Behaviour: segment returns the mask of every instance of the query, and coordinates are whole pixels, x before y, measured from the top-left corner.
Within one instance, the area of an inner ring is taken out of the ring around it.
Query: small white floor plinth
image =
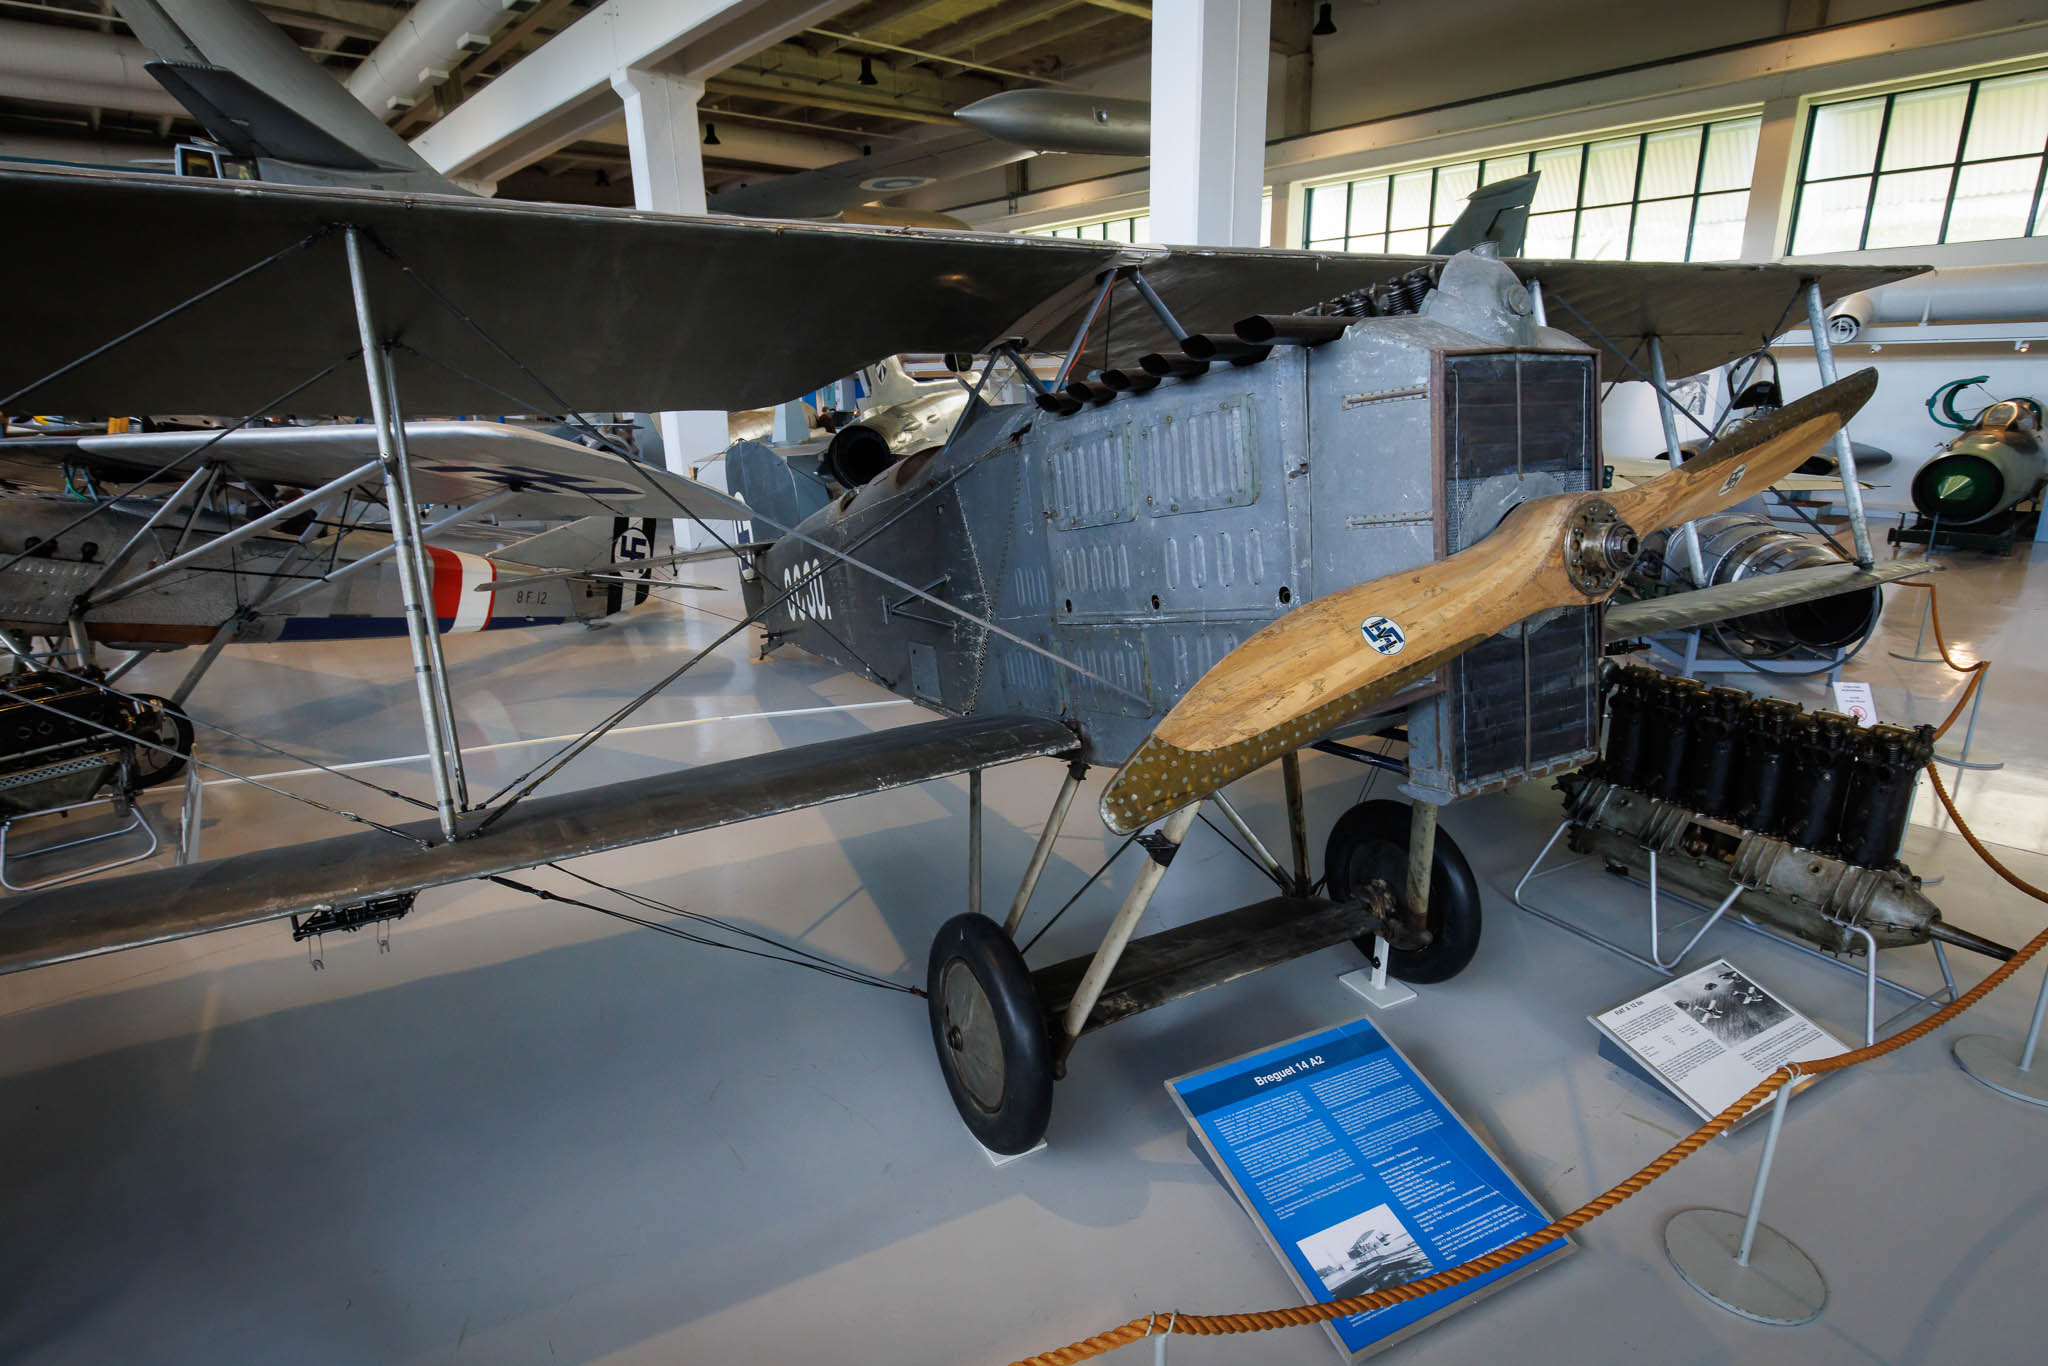
[[[2048,1106],[2048,1054],[2039,1055],[2030,1071],[2020,1071],[2019,1066],[2023,1045],[2021,1038],[1986,1034],[1971,1034],[1958,1039],[1952,1046],[1952,1053],[1959,1065],[1973,1078],[2006,1096],[2039,1106]]]
[[[1020,1153],[1014,1154],[1000,1154],[978,1144],[974,1145],[980,1149],[992,1167],[1000,1168],[1032,1156],[1045,1150],[1049,1144],[1046,1139],[1041,1138],[1036,1145]]]
[[[1339,976],[1340,983],[1362,997],[1375,1008],[1385,1009],[1413,1000],[1417,993],[1405,984],[1390,978],[1382,985],[1374,985],[1374,969],[1358,969]]]
[[[1810,1322],[1820,1315],[1828,1297],[1825,1280],[1812,1259],[1769,1225],[1757,1225],[1747,1266],[1736,1263],[1744,1225],[1743,1214],[1704,1208],[1683,1209],[1666,1223],[1664,1239],[1667,1255],[1684,1280],[1705,1297],[1737,1315],[1770,1326],[1794,1326]]]

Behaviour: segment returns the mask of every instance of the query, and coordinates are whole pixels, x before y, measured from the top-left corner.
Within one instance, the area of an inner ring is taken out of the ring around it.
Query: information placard
[[[1166,1083],[1211,1165],[1235,1194],[1304,1295],[1323,1303],[1406,1282],[1455,1266],[1543,1228],[1551,1219],[1396,1048],[1366,1019],[1275,1046]],[[1570,1239],[1562,1237],[1498,1270],[1415,1301],[1326,1324],[1341,1352],[1358,1361],[1574,1249]]]

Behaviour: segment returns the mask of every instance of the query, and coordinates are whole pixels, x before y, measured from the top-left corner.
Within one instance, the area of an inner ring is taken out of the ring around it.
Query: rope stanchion
[[[1462,1284],[1501,1268],[1592,1221],[1642,1191],[1798,1077],[1844,1070],[1885,1056],[1931,1033],[1970,1009],[2048,947],[2046,927],[1974,987],[1923,1020],[1876,1043],[1822,1059],[1782,1066],[1743,1096],[1630,1177],[1538,1231],[1460,1265],[1405,1284],[1330,1302],[1243,1313],[1208,1315],[1175,1313],[1166,1331],[1203,1336],[1239,1334],[1318,1323],[1386,1308]],[[1157,1312],[1069,1345],[1014,1362],[1011,1366],[1071,1366],[1154,1334]],[[2019,877],[1997,859],[1964,822],[1932,762],[1926,768],[1937,798],[1970,848],[2005,882],[2037,901],[2048,904],[2048,893]],[[1948,653],[1934,601],[1930,603],[1937,644],[1948,667],[1973,676],[1957,705],[1936,732],[1938,737],[1960,716],[1990,661],[1958,665]],[[1931,583],[1903,580],[1907,585],[1934,590]]]

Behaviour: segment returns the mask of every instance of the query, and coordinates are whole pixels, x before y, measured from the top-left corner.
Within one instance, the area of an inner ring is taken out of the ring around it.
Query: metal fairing
[[[1445,316],[1373,319],[1318,349],[1282,348],[1255,366],[1226,367],[1058,418],[1020,406],[989,410],[929,462],[908,461],[798,529],[824,546],[848,546],[942,481],[958,479],[854,553],[892,576],[940,596],[1080,668],[1069,668],[839,564],[767,619],[771,646],[793,642],[948,713],[996,710],[1062,717],[1079,730],[1090,762],[1121,763],[1198,678],[1251,634],[1315,594],[1428,563],[1484,534],[1521,497],[1589,488],[1599,459],[1591,428],[1594,364],[1582,345],[1498,303],[1515,284],[1498,263],[1480,262],[1443,297]],[[1591,612],[1579,611],[1481,647],[1481,660],[1421,681],[1383,705],[1432,730],[1421,773],[1461,789],[1584,757],[1598,652]],[[796,583],[829,557],[789,536],[762,557],[749,606]]]

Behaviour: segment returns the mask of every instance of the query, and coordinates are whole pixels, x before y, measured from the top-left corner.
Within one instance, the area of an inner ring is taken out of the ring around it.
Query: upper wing
[[[424,502],[459,505],[510,487],[517,495],[498,506],[507,515],[534,517],[582,517],[602,510],[628,516],[673,516],[680,510],[708,520],[738,520],[752,515],[745,505],[706,485],[608,451],[597,450],[524,428],[494,422],[409,422],[405,428],[415,494]],[[102,434],[65,438],[35,438],[6,444],[18,452],[63,455],[87,467],[137,474],[154,471],[177,457],[208,447],[205,458],[223,463],[246,478],[310,488],[347,474],[378,455],[375,430],[366,424],[239,429],[224,435],[208,431]]]
[[[376,245],[365,255],[378,334],[395,339],[399,398],[408,416],[575,411],[737,410],[783,402],[896,352],[982,350],[1034,304],[1115,261],[1117,246],[1007,235],[671,216],[631,210],[41,169],[0,171],[12,240],[39,268],[9,280],[9,310],[21,325],[0,329],[0,410],[20,412],[248,414],[332,365],[334,372],[292,395],[276,412],[357,415],[369,409],[339,224],[358,226]],[[43,377],[259,260],[311,237],[313,242],[56,378]]]
[[[1005,337],[1055,351],[1067,347],[1101,272],[1118,262],[1139,265],[1189,331],[1224,331],[1249,313],[1289,313],[1435,259],[1245,249],[1153,248],[1016,235],[688,217],[624,210],[33,168],[0,172],[18,254],[39,266],[9,281],[13,314],[34,324],[0,330],[0,406],[14,411],[246,413],[281,404],[288,413],[361,413],[365,408],[354,314],[337,226],[352,225],[371,239],[369,292],[379,334],[396,340],[401,402],[413,414],[580,410],[738,409],[781,402],[895,352],[984,350]],[[1553,325],[1629,339],[1653,330],[1663,338],[1670,373],[1696,373],[1750,350],[1773,333],[1810,274],[1830,297],[1917,273],[1917,267],[1733,266],[1570,261],[1513,263],[1524,279],[1543,280]],[[1166,347],[1173,338],[1149,310],[1121,298],[1101,336],[1114,362]],[[104,345],[281,249],[279,259],[114,346]]]
[[[926,781],[1027,757],[1065,753],[1075,747],[1075,736],[1056,721],[1020,716],[987,716],[936,721],[802,746],[524,802],[484,834],[422,848],[439,835],[433,820],[399,828],[410,840],[380,830],[9,897],[0,916],[0,974],[522,869]]]

